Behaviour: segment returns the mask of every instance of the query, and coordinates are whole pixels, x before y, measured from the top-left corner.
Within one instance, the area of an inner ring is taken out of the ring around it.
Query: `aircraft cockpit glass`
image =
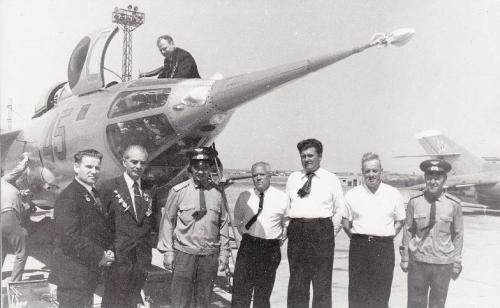
[[[112,124],[108,125],[106,129],[108,142],[113,153],[118,160],[120,160],[124,150],[129,144],[136,144],[144,146],[147,149],[148,153],[152,153],[160,147],[165,142],[175,137],[176,133],[175,131],[169,123],[166,114],[159,114],[157,115],[149,116]]]
[[[169,89],[159,89],[157,90],[152,90],[128,92],[121,93],[116,97],[114,102],[112,105],[107,118],[112,118],[137,112],[139,111],[143,111],[164,106],[166,104],[171,90]]]

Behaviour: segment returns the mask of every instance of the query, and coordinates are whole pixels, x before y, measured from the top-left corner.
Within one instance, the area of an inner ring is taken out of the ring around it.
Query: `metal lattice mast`
[[[131,79],[132,63],[132,31],[144,24],[145,20],[145,14],[137,11],[139,7],[135,6],[132,11],[132,6],[128,5],[127,9],[120,9],[116,7],[112,15],[112,21],[120,25],[123,32],[123,45],[122,68],[122,81],[127,81]]]

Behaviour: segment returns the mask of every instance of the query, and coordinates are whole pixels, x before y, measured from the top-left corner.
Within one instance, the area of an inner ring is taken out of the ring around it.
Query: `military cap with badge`
[[[427,160],[423,161],[420,165],[420,169],[424,172],[426,173],[433,172],[440,172],[447,173],[451,171],[452,167],[448,162],[441,160],[433,159],[429,159],[431,160]]]
[[[185,155],[190,161],[190,162],[194,160],[207,160],[212,161],[216,158],[218,154],[216,150],[212,148],[208,147],[198,147],[191,150],[187,151]]]

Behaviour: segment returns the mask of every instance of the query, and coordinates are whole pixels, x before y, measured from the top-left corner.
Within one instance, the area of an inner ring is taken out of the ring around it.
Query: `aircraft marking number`
[[[57,115],[52,122],[51,122],[47,131],[47,133],[44,139],[42,153],[44,157],[49,155],[51,162],[55,162],[52,144],[52,132],[58,117]]]
[[[66,160],[65,128],[64,125],[61,125],[61,120],[66,117],[70,115],[73,109],[73,108],[64,110],[61,114],[57,115],[51,123],[48,130],[47,135],[44,137],[42,153],[44,157],[49,155],[51,162],[55,162],[55,156],[59,160]],[[60,136],[60,144],[54,144],[54,139],[52,138],[56,138]]]
[[[53,145],[53,150],[55,155],[58,159],[59,160],[65,160],[66,158],[66,154],[65,133],[65,129],[64,125],[60,125],[61,120],[66,117],[68,117],[71,113],[73,109],[73,108],[65,110],[64,110],[59,117],[57,121],[56,128],[55,128],[53,137],[55,138],[57,137],[61,137],[61,146],[60,150],[57,145]]]

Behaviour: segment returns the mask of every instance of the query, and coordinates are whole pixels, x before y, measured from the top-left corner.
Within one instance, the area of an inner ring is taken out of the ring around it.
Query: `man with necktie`
[[[343,226],[350,239],[349,254],[349,280],[348,295],[350,308],[388,308],[394,271],[395,257],[393,239],[401,230],[405,217],[405,210],[401,195],[397,189],[382,182],[381,177],[383,170],[379,156],[371,152],[363,155],[361,161],[364,183],[348,191],[345,196],[345,205],[342,210],[343,218]]]
[[[175,186],[169,192],[160,224],[158,250],[164,254],[164,265],[167,270],[173,270],[171,298],[171,306],[176,308],[195,307],[206,308],[210,307],[212,291],[217,274],[217,270],[222,271],[226,270],[230,252],[228,228],[228,214],[223,206],[222,195],[210,182],[210,175],[213,163],[218,153],[210,147],[198,147],[186,154],[190,162],[188,170],[191,175],[190,179]]]
[[[253,294],[253,307],[270,307],[270,298],[274,284],[277,270],[281,260],[281,254],[280,247],[286,237],[283,232],[288,225],[287,202],[285,193],[271,186],[271,166],[264,162],[258,162],[251,167],[254,188],[241,193],[237,200],[234,210],[235,224],[239,232],[243,237],[239,248],[235,267],[231,308],[250,308]]]
[[[292,173],[288,179],[286,187],[287,198],[289,205],[288,211],[290,219],[287,235],[289,240],[287,253],[289,262],[290,274],[287,302],[288,307],[309,307],[310,290],[311,282],[313,286],[313,294],[312,307],[332,307],[332,278],[335,237],[341,227],[341,217],[340,209],[343,203],[343,192],[340,181],[337,176],[320,167],[320,163],[322,159],[323,147],[321,142],[315,139],[308,139],[299,142],[297,146],[300,156],[303,170]]]
[[[112,238],[106,223],[106,213],[94,187],[100,172],[102,154],[95,150],[91,149],[81,151],[74,155],[75,162],[73,167],[75,172],[75,178],[60,194],[55,204],[54,211],[55,239],[48,282],[57,285],[57,299],[61,308],[88,308],[93,307],[93,297],[101,275],[101,268],[110,266],[114,260],[114,254],[112,250]]]
[[[431,159],[421,163],[420,168],[424,173],[426,188],[424,193],[411,199],[408,204],[406,214],[406,221],[404,227],[402,245],[400,249],[402,257],[401,266],[403,272],[408,272],[408,308],[423,308],[427,307],[436,308],[445,307],[448,288],[451,279],[456,280],[460,275],[462,268],[462,258],[463,238],[464,234],[461,201],[455,197],[444,192],[444,184],[452,167],[449,163],[441,160]]]
[[[125,170],[122,175],[104,182],[100,188],[104,206],[108,210],[109,216],[108,222],[113,234],[113,239],[116,261],[110,268],[105,271],[104,292],[101,307],[106,308],[135,308],[139,303],[144,304],[141,297],[141,292],[151,267],[152,254],[151,231],[153,224],[152,210],[153,206],[153,193],[150,186],[142,177],[147,166],[148,160],[148,154],[146,149],[139,145],[130,145],[124,150],[122,162]]]

